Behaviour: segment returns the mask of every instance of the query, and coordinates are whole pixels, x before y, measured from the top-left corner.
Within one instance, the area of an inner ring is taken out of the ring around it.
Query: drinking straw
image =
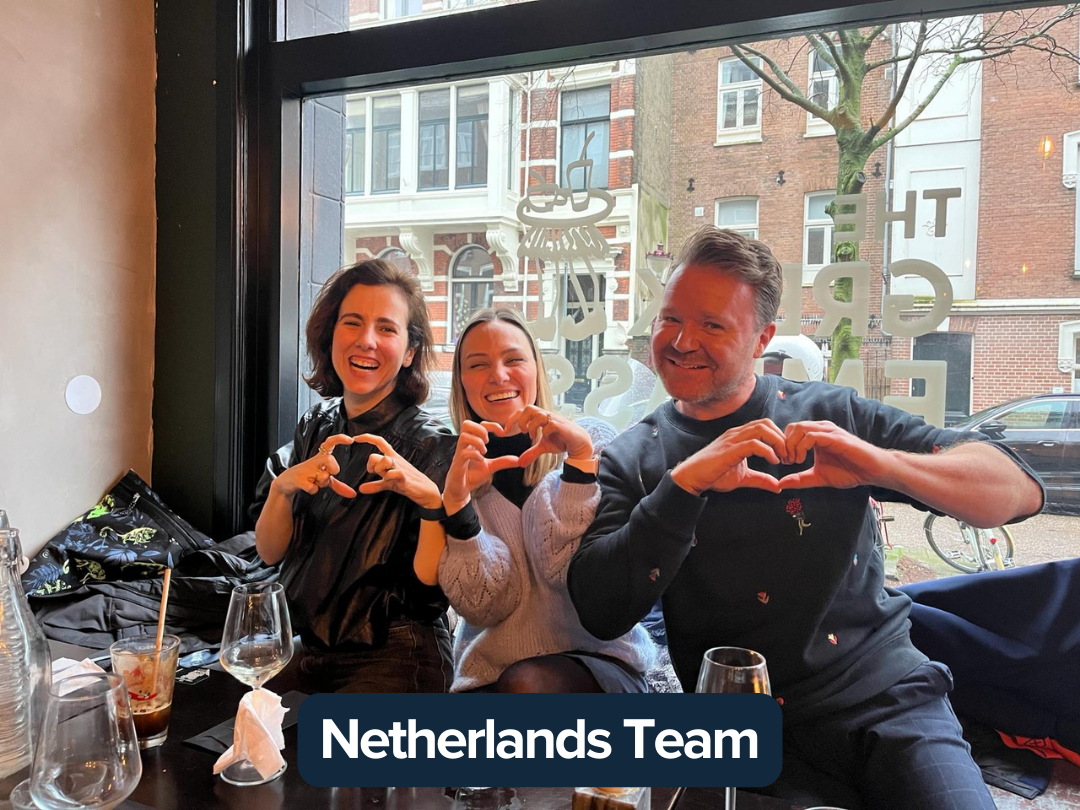
[[[167,567],[164,572],[164,576],[162,594],[159,609],[159,615],[157,627],[156,642],[156,653],[160,654],[163,639],[167,601],[169,593],[171,572],[171,568]]]

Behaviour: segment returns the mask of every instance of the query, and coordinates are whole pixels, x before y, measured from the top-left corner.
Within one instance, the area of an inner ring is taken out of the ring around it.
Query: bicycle
[[[1014,552],[1014,539],[1009,529],[1003,526],[989,529],[977,528],[951,517],[940,517],[930,513],[924,522],[924,534],[932,550],[950,566],[964,573],[976,573],[1015,567]]]

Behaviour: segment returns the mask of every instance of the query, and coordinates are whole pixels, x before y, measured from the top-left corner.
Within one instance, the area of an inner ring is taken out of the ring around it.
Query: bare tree
[[[1047,70],[1066,82],[1056,71],[1063,62],[1080,63],[1077,53],[1057,39],[1076,41],[1076,25],[1061,27],[1064,22],[1080,18],[1080,5],[1075,4],[1047,9],[1033,9],[942,20],[818,33],[787,41],[795,45],[796,57],[810,49],[835,73],[839,90],[835,99],[807,93],[791,78],[792,70],[760,46],[745,44],[731,47],[732,52],[778,96],[827,122],[835,129],[838,154],[836,194],[859,194],[865,179],[863,172],[871,155],[915,122],[961,67],[991,60],[1008,61],[1020,51],[1044,53]],[[833,333],[830,379],[834,379],[844,360],[858,358],[861,340],[851,334],[850,320],[844,319]],[[880,84],[868,80],[876,71],[895,70],[891,94],[883,110],[864,120],[864,93]],[[856,261],[859,257],[859,245],[838,236],[833,247],[833,261]],[[835,297],[850,302],[853,284],[850,277],[836,282]],[[911,81],[919,72],[937,78],[925,89],[915,87],[926,82]],[[911,111],[902,119],[897,119],[897,109],[907,94]],[[837,226],[836,232],[851,230],[852,226]]]

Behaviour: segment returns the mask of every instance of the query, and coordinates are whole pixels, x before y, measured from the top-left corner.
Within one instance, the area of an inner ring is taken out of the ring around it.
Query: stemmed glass
[[[256,690],[285,667],[293,655],[293,640],[291,624],[283,587],[278,583],[258,583],[238,586],[232,591],[223,634],[220,657],[221,666],[238,680]],[[244,760],[234,763],[221,772],[222,778],[229,783],[242,786],[263,784],[276,778],[284,772],[286,765],[265,779],[250,761]]]
[[[30,779],[16,787],[10,798],[13,807],[49,810],[73,810],[78,807],[111,810],[125,800],[135,789],[142,775],[142,764],[126,688],[120,675],[106,673],[94,673],[61,679],[51,685],[43,719],[41,744],[37,747]]]
[[[735,647],[716,647],[706,651],[699,674],[696,693],[759,693],[771,695],[771,688],[765,659],[761,654],[747,649]],[[727,787],[725,791],[725,810],[735,810],[735,787]]]

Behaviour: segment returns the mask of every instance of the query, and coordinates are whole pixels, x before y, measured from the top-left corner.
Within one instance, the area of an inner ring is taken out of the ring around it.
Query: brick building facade
[[[1018,51],[1007,61],[990,62],[953,79],[910,129],[867,160],[865,187],[871,224],[879,191],[891,187],[893,209],[904,209],[907,190],[962,186],[964,202],[950,201],[948,237],[933,242],[926,232],[934,216],[933,201],[918,199],[916,240],[905,241],[897,224],[886,241],[873,236],[860,244],[860,257],[871,264],[870,323],[861,353],[867,372],[867,395],[908,394],[912,384],[903,378],[885,382],[882,369],[887,359],[947,359],[951,366],[947,410],[951,419],[1017,396],[1075,388],[1076,334],[1080,332],[1080,277],[1075,259],[1077,197],[1066,171],[1075,142],[1064,138],[1080,124],[1077,66],[1062,60],[1049,64],[1045,53]],[[810,208],[814,192],[834,189],[837,166],[836,136],[768,87],[763,88],[755,127],[725,108],[724,93],[738,92],[749,73],[723,69],[732,51],[718,48],[676,55],[673,86],[672,195],[671,233],[674,246],[703,223],[723,224],[721,208],[737,200],[757,202],[756,232],[786,262],[808,262],[808,235],[817,223]],[[882,291],[917,296],[912,318],[926,311],[927,286],[911,278],[883,280],[889,262],[908,257],[940,261],[953,283],[956,301],[940,335],[910,339],[880,333]],[[786,69],[794,82],[809,92],[826,92],[830,70],[810,72],[813,57],[805,39],[796,37],[757,45]],[[896,78],[888,68],[869,74],[863,93],[862,122],[866,125],[885,108]],[[804,286],[802,332],[813,335],[821,312]],[[873,44],[868,60],[888,54],[895,26]],[[914,106],[919,89],[914,81],[898,112]],[[804,285],[811,281],[814,271],[804,266]],[[1071,34],[1080,35],[1076,21],[1069,21]],[[817,339],[828,354],[827,335]],[[955,369],[970,364],[970,376]],[[1048,137],[1054,149],[1046,155]]]

